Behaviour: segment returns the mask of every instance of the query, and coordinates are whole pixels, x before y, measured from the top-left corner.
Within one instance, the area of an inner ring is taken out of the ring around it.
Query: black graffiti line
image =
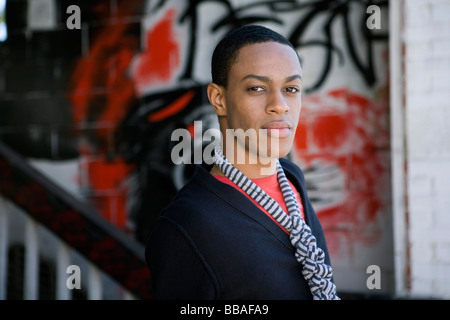
[[[343,25],[345,33],[345,39],[347,47],[349,51],[350,57],[353,62],[368,85],[371,86],[376,82],[376,78],[374,72],[373,66],[372,43],[372,39],[365,37],[367,48],[367,54],[366,58],[367,62],[367,66],[364,66],[357,53],[355,44],[351,35],[350,24],[348,17],[348,8],[345,8],[346,12],[343,16]]]
[[[186,64],[184,70],[181,74],[179,78],[181,80],[192,79],[192,74],[194,67],[195,54],[197,42],[198,30],[198,12],[197,8],[204,2],[219,2],[225,5],[226,9],[230,12],[233,12],[233,8],[229,1],[225,0],[193,0],[188,2],[189,4],[187,8],[184,13],[180,15],[179,22],[180,24],[189,19],[189,39],[188,44]]]
[[[337,47],[331,43],[327,41],[317,40],[312,40],[310,41],[302,42],[298,47],[299,49],[311,46],[322,46],[329,47],[327,54],[326,62],[322,68],[317,81],[309,87],[303,89],[304,93],[308,93],[318,89],[324,83],[331,68],[332,55],[332,51],[336,52],[338,56],[338,63],[343,66],[344,60],[344,56],[342,51]]]
[[[335,47],[333,44],[331,34],[331,25],[338,12],[339,11],[335,11],[331,13],[331,14],[326,24],[324,29],[326,41],[322,41],[314,40],[306,43],[313,43],[317,45],[322,44],[325,48],[327,50],[326,54],[325,63],[319,76],[317,81],[310,87],[303,90],[306,92],[310,92],[315,90],[319,88],[324,82],[331,68],[332,58],[332,52]],[[290,41],[295,47],[300,48],[305,46],[300,40],[303,34],[307,29],[308,26],[318,14],[326,12],[325,10],[329,10],[330,2],[321,2],[312,8],[299,23],[294,29],[289,38]],[[340,60],[342,64],[344,60]]]

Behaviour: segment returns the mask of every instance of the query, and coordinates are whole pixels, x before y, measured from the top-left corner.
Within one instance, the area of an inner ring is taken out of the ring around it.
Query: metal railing
[[[152,295],[149,272],[145,264],[142,245],[103,218],[96,212],[63,190],[31,166],[19,155],[0,141],[0,299],[14,298],[31,300],[48,297],[52,299],[151,299]],[[72,275],[80,278],[81,288],[76,288],[70,284],[72,273],[68,270],[69,266],[79,266],[79,272]],[[44,295],[45,289],[53,294]]]
[[[81,299],[95,300],[112,299],[118,300],[138,299],[135,295],[115,281],[93,264],[83,257],[52,233],[6,199],[0,195],[0,300],[13,299],[23,299],[27,300],[50,299],[62,300]],[[74,265],[80,267],[80,288],[68,285],[72,273],[68,272],[68,268]],[[14,259],[9,259],[10,256],[16,256],[20,248],[23,256],[19,263]],[[42,269],[50,265],[39,263],[43,260],[49,261],[54,273]],[[21,279],[17,282],[17,273]]]

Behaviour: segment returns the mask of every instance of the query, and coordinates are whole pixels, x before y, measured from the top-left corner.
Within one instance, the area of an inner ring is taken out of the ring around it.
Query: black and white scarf
[[[214,162],[223,173],[233,182],[259,204],[283,227],[290,233],[290,240],[295,249],[295,256],[298,262],[303,266],[302,271],[303,276],[308,283],[314,300],[340,300],[336,293],[336,289],[335,285],[332,281],[332,267],[324,263],[325,255],[324,251],[317,246],[316,239],[312,233],[310,228],[300,216],[299,208],[293,192],[289,184],[282,167],[277,159],[277,178],[280,185],[289,215],[285,213],[275,200],[239,170],[231,164],[223,154],[220,143],[215,148]]]

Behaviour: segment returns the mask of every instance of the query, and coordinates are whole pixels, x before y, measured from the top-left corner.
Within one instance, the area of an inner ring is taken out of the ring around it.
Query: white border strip
[[[405,166],[406,156],[406,124],[404,100],[404,76],[405,72],[404,67],[403,44],[404,4],[403,0],[389,1],[389,19],[390,31],[389,44],[390,50],[389,54],[391,79],[390,84],[391,138],[392,191],[393,228],[394,250],[395,286],[395,296],[405,296],[409,294],[409,273],[408,268],[409,264],[408,251],[409,242],[408,237],[407,215],[408,213],[406,200],[407,192],[406,184],[407,178]]]

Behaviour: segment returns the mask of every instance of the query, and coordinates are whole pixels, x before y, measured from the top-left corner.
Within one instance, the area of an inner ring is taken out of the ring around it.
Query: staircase
[[[90,207],[68,193],[31,166],[26,160],[0,140],[0,299],[39,299],[45,297],[45,288],[49,286],[54,287],[55,294],[48,297],[58,299],[102,299],[102,279],[106,276],[119,286],[123,292],[123,299],[152,299],[152,291],[149,272],[144,261],[144,247],[140,243],[106,220]],[[70,273],[68,267],[72,265],[71,256],[72,251],[81,256],[87,267],[81,266],[81,273],[88,272],[89,290],[85,292],[70,288]],[[9,221],[15,212],[23,212],[25,216],[23,245],[9,244]],[[40,248],[48,246],[48,242],[40,243],[37,229],[45,229],[54,242],[56,261],[44,261],[39,254]],[[15,263],[17,265],[23,264],[23,271],[8,267]],[[20,287],[16,294],[11,288]]]

